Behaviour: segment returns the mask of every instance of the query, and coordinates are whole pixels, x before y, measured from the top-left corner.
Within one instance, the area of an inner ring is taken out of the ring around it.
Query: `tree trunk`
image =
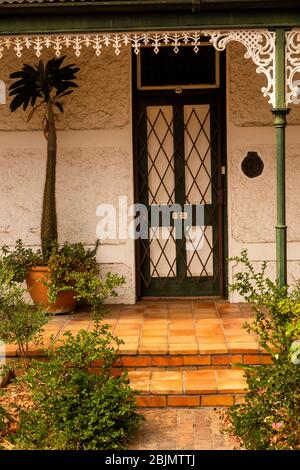
[[[57,147],[56,132],[53,109],[52,103],[48,101],[47,106],[48,132],[47,155],[47,165],[43,201],[41,229],[41,239],[44,258],[47,259],[53,245],[57,240],[57,225],[56,202],[56,157]]]

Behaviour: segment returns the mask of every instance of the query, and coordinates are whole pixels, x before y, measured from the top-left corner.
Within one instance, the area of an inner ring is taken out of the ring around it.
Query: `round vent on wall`
[[[262,160],[256,152],[249,151],[246,156],[243,160],[241,166],[243,172],[246,176],[250,178],[254,178],[260,175],[264,169],[264,165]]]

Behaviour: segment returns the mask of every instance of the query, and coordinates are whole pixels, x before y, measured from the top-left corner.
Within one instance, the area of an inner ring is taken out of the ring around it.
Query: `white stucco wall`
[[[66,62],[79,64],[78,82],[79,88],[70,96],[65,98],[65,114],[59,116],[58,125],[57,206],[59,237],[60,241],[81,241],[87,245],[93,244],[97,238],[96,227],[99,220],[96,216],[97,206],[102,203],[110,203],[117,206],[119,195],[128,196],[128,204],[133,203],[133,176],[131,102],[131,69],[130,50],[125,50],[117,57],[112,49],[105,49],[98,59],[93,51],[86,51],[78,58],[69,53]],[[8,104],[0,106],[0,170],[1,174],[0,197],[0,245],[13,245],[17,238],[23,239],[24,243],[31,246],[39,246],[40,219],[45,170],[46,142],[41,131],[41,117],[38,113],[30,123],[26,123],[26,116],[22,110],[12,114]],[[103,241],[98,252],[98,259],[103,274],[110,270],[126,276],[126,287],[120,289],[119,302],[131,303],[135,301],[135,283],[134,242],[130,240],[118,240],[114,241]],[[33,63],[37,61],[33,52],[27,51],[19,60],[12,52],[0,60],[0,78],[9,85],[8,77],[11,72],[19,69],[23,63]],[[47,54],[43,54],[43,60],[49,59]]]
[[[230,45],[227,50],[227,126],[228,196],[228,233],[229,257],[239,255],[243,247],[248,249],[250,259],[258,263],[266,259],[269,263],[269,275],[275,279],[276,273],[276,256],[275,235],[276,213],[276,174],[275,131],[273,127],[273,117],[267,100],[260,91],[261,87],[265,85],[265,78],[261,75],[256,74],[256,68],[252,61],[244,59],[245,48],[241,45],[236,43]],[[288,257],[288,282],[293,283],[300,275],[300,182],[300,107],[292,106],[291,112],[288,117],[287,138],[286,182],[287,192]],[[256,151],[262,159],[264,164],[263,174],[256,178],[246,178],[241,169],[241,164],[248,151]],[[233,275],[240,269],[230,261],[229,266],[229,283]],[[239,296],[231,295],[230,300],[237,301]]]

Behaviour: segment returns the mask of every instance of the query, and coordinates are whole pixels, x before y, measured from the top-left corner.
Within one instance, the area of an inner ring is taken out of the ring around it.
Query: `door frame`
[[[219,246],[219,252],[222,283],[220,286],[220,294],[217,298],[227,298],[228,294],[228,264],[227,260],[228,254],[228,232],[227,209],[227,128],[226,95],[226,50],[220,54],[220,84],[219,88],[199,89],[183,89],[182,94],[192,99],[193,96],[210,96],[219,95],[217,101],[219,105],[218,114],[221,118],[221,125],[220,132],[218,132],[219,146],[221,154],[221,164],[225,169],[225,174],[220,174],[222,191],[222,205],[218,205],[218,210],[223,212],[221,213],[223,233],[221,242]],[[132,53],[132,128],[133,150],[134,176],[134,202],[138,204],[139,200],[138,187],[139,187],[137,154],[138,144],[137,134],[135,131],[138,120],[138,102],[140,97],[155,102],[157,98],[169,97],[175,93],[174,90],[139,90],[137,86],[137,59],[136,55]],[[135,263],[136,297],[138,300],[142,298],[141,277],[139,272],[140,258],[140,242],[137,238],[135,241]],[[185,296],[177,298],[201,298],[201,296]],[[161,298],[176,298],[171,296],[161,296]],[[151,296],[151,299],[158,298],[157,296]]]

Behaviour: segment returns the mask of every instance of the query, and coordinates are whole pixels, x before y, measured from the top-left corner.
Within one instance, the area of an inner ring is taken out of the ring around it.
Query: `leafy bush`
[[[42,327],[49,320],[49,315],[42,308],[29,305],[24,299],[24,290],[19,284],[14,281],[12,277],[3,272],[0,265],[0,341],[11,344],[17,345],[22,361],[22,365],[26,367],[29,347],[29,344],[32,343],[36,345],[42,343]]]
[[[239,437],[246,448],[250,450],[275,449],[295,449],[299,447],[300,388],[300,380],[299,367],[296,362],[292,360],[291,353],[292,345],[299,340],[300,290],[298,285],[292,291],[285,287],[281,288],[265,276],[266,262],[257,272],[250,262],[246,250],[243,250],[241,256],[233,259],[243,265],[244,270],[236,275],[231,289],[242,295],[246,301],[250,303],[255,313],[255,318],[252,324],[246,323],[244,328],[257,334],[259,342],[271,355],[273,360],[273,364],[256,367],[247,367],[246,372],[248,387],[244,402],[231,407],[230,414],[235,434]]]
[[[116,347],[121,342],[108,332],[108,326],[97,326],[93,331],[80,330],[75,337],[69,331],[64,335],[59,344],[53,343],[48,353],[48,361],[44,362],[33,361],[24,379],[32,388],[32,397],[35,404],[34,409],[28,412],[21,412],[20,419],[20,428],[13,438],[14,445],[21,449],[53,449],[64,450],[73,449],[77,450],[122,449],[126,448],[128,441],[137,429],[142,418],[136,411],[135,395],[129,386],[125,371],[118,377],[112,376],[111,369],[117,357]],[[98,366],[94,368],[90,366],[93,362]]]

